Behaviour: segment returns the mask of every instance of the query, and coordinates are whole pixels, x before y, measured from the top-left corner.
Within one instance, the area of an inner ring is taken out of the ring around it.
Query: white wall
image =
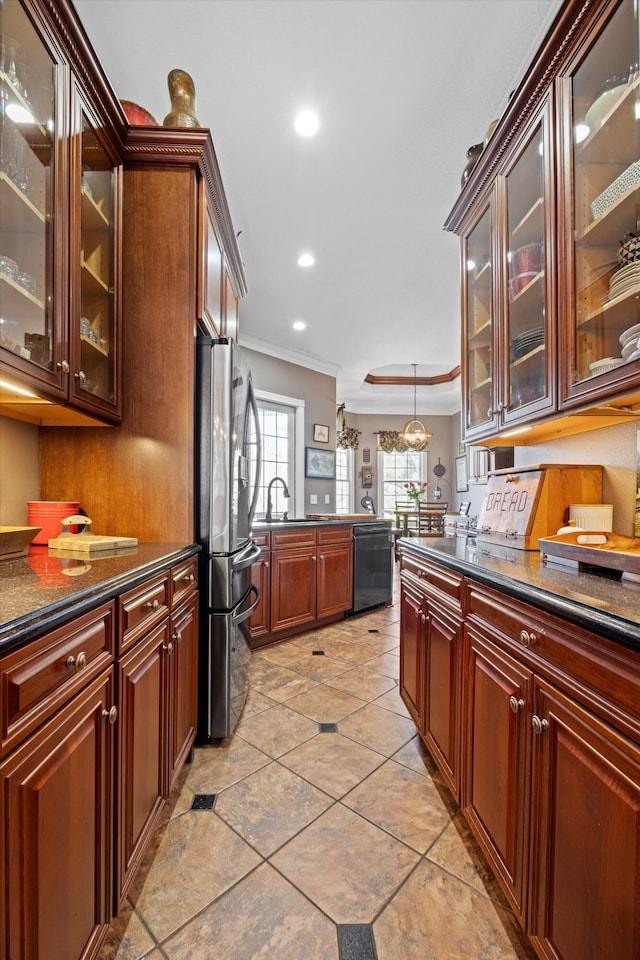
[[[39,443],[39,427],[0,415],[0,525],[11,526],[27,525],[28,520],[27,500],[40,500]]]

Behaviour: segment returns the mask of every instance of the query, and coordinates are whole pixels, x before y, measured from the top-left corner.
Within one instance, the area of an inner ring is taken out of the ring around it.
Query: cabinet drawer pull
[[[82,384],[85,384],[87,381],[87,376],[83,370],[79,370],[81,371],[74,373],[74,378]]]
[[[182,639],[182,635],[181,632],[177,631],[173,634],[172,638],[174,642],[180,643]]]
[[[196,580],[193,573],[189,574],[185,574],[182,579],[187,583],[192,583]]]
[[[536,634],[523,629],[520,632],[519,638],[521,643],[526,647],[535,644],[537,640]]]
[[[156,599],[152,602],[150,601],[146,602],[145,607],[146,609],[151,611],[152,610],[154,611],[158,609],[160,605],[158,600]]]
[[[264,561],[264,564],[263,564],[265,568],[269,568],[269,563],[268,561]]]
[[[518,714],[519,710],[524,709],[525,703],[523,699],[518,699],[514,696],[509,696],[509,704],[510,708],[514,714]]]
[[[173,652],[173,643],[170,641],[169,643],[165,645],[164,643],[161,648],[169,653]]]
[[[74,668],[76,673],[78,673],[84,670],[87,664],[86,654],[82,652],[78,654],[77,658],[72,655],[69,656],[66,661],[66,666],[69,668]]]
[[[70,370],[70,366],[67,360],[63,360],[56,363],[57,370],[62,370],[66,374],[68,374]]]
[[[424,624],[426,622],[427,618],[425,614],[423,612],[421,615],[421,622]]]
[[[117,708],[114,704],[109,710],[104,709],[102,712],[103,717],[107,718],[111,725],[115,724],[117,716]]]
[[[532,728],[535,734],[540,734],[547,729],[549,725],[547,719],[541,719],[537,716],[533,715],[531,719]]]

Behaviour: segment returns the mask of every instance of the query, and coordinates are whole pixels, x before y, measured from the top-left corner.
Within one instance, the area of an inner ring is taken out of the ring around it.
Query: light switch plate
[[[325,504],[329,504],[331,498],[329,494],[325,494],[325,498],[324,500]]]
[[[318,498],[316,494],[310,494],[309,501],[311,505],[317,504],[318,500]]]

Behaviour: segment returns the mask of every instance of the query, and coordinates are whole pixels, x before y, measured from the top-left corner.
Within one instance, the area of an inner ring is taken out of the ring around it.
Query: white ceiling
[[[441,228],[457,197],[468,146],[483,140],[488,127],[502,112],[560,6],[560,0],[178,0],[75,0],[75,6],[118,97],[144,105],[161,124],[170,107],[166,76],[173,67],[188,71],[196,84],[198,121],[211,131],[248,281],[248,292],[241,304],[240,340],[247,345],[337,376],[337,400],[353,413],[413,413],[413,389],[365,385],[366,374],[412,376],[415,362],[419,377],[446,373],[458,365],[460,348],[459,240]],[[451,414],[460,408],[460,379],[452,384],[418,388],[419,414]],[[293,129],[294,116],[304,106],[317,110],[322,127],[314,138],[300,138]],[[302,271],[295,259],[305,249],[316,255],[316,266]],[[304,332],[293,331],[292,321],[301,318],[308,324]]]

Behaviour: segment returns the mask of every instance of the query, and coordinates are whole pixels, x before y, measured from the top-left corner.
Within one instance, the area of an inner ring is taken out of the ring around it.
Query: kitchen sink
[[[263,519],[254,520],[252,526],[271,526],[281,524],[294,524],[298,525],[303,524],[316,524],[330,521],[324,521],[316,519],[298,518],[274,518],[270,521]]]

